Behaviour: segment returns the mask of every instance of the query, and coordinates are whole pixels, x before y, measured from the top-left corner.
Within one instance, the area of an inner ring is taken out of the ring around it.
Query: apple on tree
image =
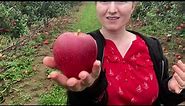
[[[81,32],[67,32],[60,34],[53,44],[53,51],[54,59],[56,63],[58,69],[62,71],[64,75],[66,75],[68,78],[73,77],[78,78],[78,74],[82,71],[84,71],[84,70],[90,73],[92,70],[93,64],[95,61],[97,57],[97,46],[96,42],[93,38],[93,37],[85,33]]]

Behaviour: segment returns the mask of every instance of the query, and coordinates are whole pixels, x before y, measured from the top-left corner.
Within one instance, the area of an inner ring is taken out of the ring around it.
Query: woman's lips
[[[115,17],[111,16],[107,16],[109,17],[105,17],[109,20],[116,20],[120,18],[121,17],[117,17],[113,16]]]

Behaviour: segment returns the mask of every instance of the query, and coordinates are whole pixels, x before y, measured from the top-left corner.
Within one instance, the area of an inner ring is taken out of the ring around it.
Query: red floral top
[[[155,101],[158,96],[158,85],[155,73],[153,68],[153,64],[149,55],[149,52],[147,47],[144,41],[138,36],[137,36],[128,50],[124,57],[123,58],[113,42],[110,40],[106,39],[106,43],[104,53],[104,61],[103,66],[106,71],[106,75],[108,83],[108,89],[107,87],[108,95],[108,105],[120,105],[129,104],[136,105],[140,104],[141,105],[145,104],[146,105],[150,105]]]

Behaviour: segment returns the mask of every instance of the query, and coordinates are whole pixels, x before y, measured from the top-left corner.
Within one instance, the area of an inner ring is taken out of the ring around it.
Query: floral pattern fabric
[[[148,49],[144,41],[138,36],[137,35],[136,40],[135,39],[132,43],[132,44],[126,53],[124,57],[122,57],[116,46],[113,41],[106,39],[106,43],[104,53],[103,67],[105,70],[108,83],[108,89],[107,87],[108,95],[108,104],[111,105],[122,105],[126,104],[139,105],[151,105],[156,99],[158,95],[159,90],[157,81],[155,73],[153,68],[153,64],[150,57]]]

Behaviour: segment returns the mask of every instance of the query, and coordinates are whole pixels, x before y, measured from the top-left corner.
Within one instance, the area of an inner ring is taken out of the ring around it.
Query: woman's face
[[[133,2],[129,1],[110,1],[104,2],[99,1],[95,3],[97,4],[96,5],[97,17],[102,25],[102,27],[106,29],[106,30],[113,31],[121,30],[121,29],[125,28],[126,25],[130,19],[132,13],[134,9]]]

